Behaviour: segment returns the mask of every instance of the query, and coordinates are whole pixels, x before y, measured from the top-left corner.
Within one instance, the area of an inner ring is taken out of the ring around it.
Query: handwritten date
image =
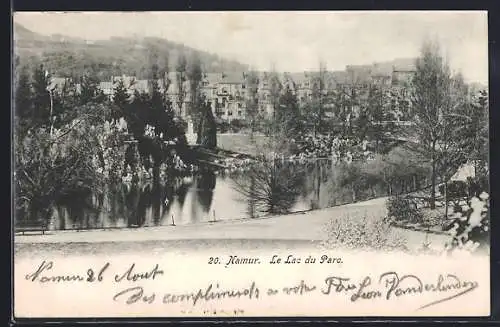
[[[54,270],[54,265],[53,261],[43,261],[34,272],[25,275],[25,279],[32,282],[47,283],[60,283],[83,282],[102,282],[104,279],[105,273],[110,266],[109,262],[104,264],[100,269],[96,270],[89,268],[83,273],[55,274],[51,272]],[[152,269],[144,271],[138,271],[134,262],[122,273],[115,274],[114,279],[115,283],[126,282],[135,282],[145,280],[155,280],[159,276],[164,274],[164,273],[157,263]]]
[[[109,263],[104,264],[100,270],[96,274],[93,269],[88,269],[85,274],[76,274],[74,273],[62,275],[49,275],[46,273],[54,268],[54,263],[51,261],[43,261],[37,269],[32,273],[26,275],[25,279],[32,282],[47,283],[76,282],[96,282],[94,281],[102,282],[103,280],[104,273],[110,265]]]

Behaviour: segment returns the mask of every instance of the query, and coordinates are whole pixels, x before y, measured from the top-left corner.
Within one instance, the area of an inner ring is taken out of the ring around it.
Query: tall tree
[[[170,105],[171,100],[169,94],[170,87],[172,82],[169,75],[170,69],[169,65],[170,63],[168,54],[163,57],[163,64],[160,73],[163,86],[163,94],[164,102],[169,105]]]
[[[163,93],[159,86],[157,68],[153,65],[149,74],[150,78],[149,83],[149,92],[135,93],[133,103],[129,106],[130,110],[126,118],[129,129],[134,135],[134,137],[138,142],[138,149],[142,159],[145,169],[152,169],[153,175],[153,182],[157,186],[159,181],[161,165],[172,158],[167,151],[168,144],[179,145],[183,146],[186,142],[182,126],[175,121],[173,109],[170,104],[163,101]]]
[[[181,53],[177,60],[176,68],[177,100],[176,98],[178,109],[178,115],[182,117],[183,115],[183,107],[185,100],[186,94],[186,90],[185,86],[186,78],[187,62],[186,57]]]
[[[130,96],[126,87],[123,78],[120,78],[115,84],[113,95],[113,102],[117,109],[118,109],[118,113],[116,113],[120,116],[124,116],[125,110],[126,112],[126,108],[130,103]]]
[[[390,119],[387,110],[386,102],[388,102],[386,90],[379,86],[370,84],[369,88],[368,97],[362,106],[362,111],[366,111],[368,118],[366,125],[366,134],[360,135],[363,140],[365,135],[370,139],[375,141],[375,151],[378,152],[382,151],[382,143],[387,133],[392,133],[395,131],[395,127],[393,123],[389,121]]]
[[[293,90],[287,87],[284,93],[280,96],[275,118],[276,119],[276,123],[279,128],[281,136],[288,138],[297,138],[303,131],[300,109],[297,97]]]
[[[450,121],[450,115],[456,107],[452,94],[452,79],[448,65],[443,59],[440,53],[439,46],[433,43],[427,42],[423,46],[421,55],[416,61],[416,71],[412,82],[413,86],[412,105],[416,115],[411,133],[416,135],[417,141],[408,143],[412,149],[419,152],[428,159],[431,169],[431,184],[430,205],[431,209],[435,209],[436,193],[436,187],[438,180],[438,174],[439,164],[447,154],[442,152],[449,143],[450,130],[456,129],[456,124]]]
[[[23,130],[27,130],[29,128],[33,113],[32,110],[32,95],[29,77],[28,73],[25,67],[21,67],[18,77],[16,85],[14,104],[14,109],[16,121]]]
[[[280,99],[282,92],[283,85],[280,80],[278,73],[273,68],[269,75],[268,74],[267,79],[269,86],[269,92],[270,102],[272,109],[272,133],[276,133],[279,129],[277,117],[277,113],[280,103]]]
[[[54,90],[51,92],[52,96],[53,111],[52,111],[54,123],[54,128],[59,128],[77,117],[78,113],[76,109],[78,102],[78,96],[77,92],[76,85],[71,78],[65,78],[61,85],[54,85]]]
[[[311,119],[313,124],[313,134],[316,138],[317,133],[322,127],[324,119],[324,100],[326,88],[326,64],[321,60],[319,67],[319,72],[312,77],[311,97],[309,101],[308,111],[308,115]]]
[[[473,161],[476,174],[486,173],[483,169],[488,166],[489,154],[489,110],[488,91],[485,89],[478,91],[478,93],[473,95],[472,102],[470,108],[471,112],[470,113],[471,120],[470,129],[473,136],[471,155],[471,160]]]
[[[103,92],[99,87],[100,81],[97,75],[92,71],[91,71],[83,75],[81,79],[80,88],[80,104],[95,103],[103,103],[105,99],[105,96]]]
[[[256,119],[258,114],[259,108],[259,101],[258,97],[259,85],[259,77],[256,71],[250,71],[246,76],[245,80],[246,96],[246,114],[250,124],[250,136],[253,141],[253,134],[255,130]]]
[[[52,95],[48,89],[50,82],[50,78],[43,65],[40,65],[34,69],[32,80],[33,100],[33,113],[32,118],[35,125],[40,126],[50,126],[51,97]]]
[[[197,128],[197,143],[205,147],[213,149],[217,147],[217,128],[215,118],[211,109],[210,103],[205,101],[200,103],[200,110],[201,118]]]
[[[203,112],[206,109],[203,105],[203,101],[201,93],[201,81],[203,76],[202,71],[201,62],[198,56],[194,55],[191,59],[188,66],[187,71],[187,76],[189,83],[189,94],[190,98],[189,105],[189,110],[187,114],[193,119],[193,124],[196,130],[198,129],[201,121],[205,116]]]

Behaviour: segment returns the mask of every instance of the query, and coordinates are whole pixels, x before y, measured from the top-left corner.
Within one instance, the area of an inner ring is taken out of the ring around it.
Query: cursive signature
[[[423,282],[420,277],[412,274],[400,275],[395,272],[385,272],[379,276],[378,284],[374,283],[369,275],[361,279],[361,282],[352,281],[350,278],[334,276],[327,277],[325,280],[326,287],[320,291],[325,295],[340,293],[350,295],[351,302],[355,302],[359,300],[365,300],[382,299],[389,300],[405,296],[411,296],[420,295],[424,293],[445,293],[447,296],[421,306],[419,310],[441,303],[445,302],[466,294],[476,289],[479,285],[477,281],[462,280],[455,274],[438,275],[434,282]]]
[[[421,294],[426,292],[443,293],[452,293],[452,294],[438,300],[433,301],[418,308],[420,310],[441,303],[445,302],[466,294],[476,289],[479,285],[477,281],[472,281],[462,280],[455,274],[438,275],[436,281],[432,283],[425,283],[418,277],[414,275],[404,275],[400,276],[395,272],[386,272],[379,277],[379,283],[384,283],[386,290],[386,299],[388,300],[392,297],[396,297],[414,294]]]

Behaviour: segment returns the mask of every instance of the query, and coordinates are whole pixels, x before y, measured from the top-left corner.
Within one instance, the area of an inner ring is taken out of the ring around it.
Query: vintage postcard
[[[283,12],[15,12],[13,22],[13,89],[14,277],[14,313],[16,318],[150,317],[453,316],[488,316],[490,312],[489,150],[488,53],[487,11],[341,11]]]

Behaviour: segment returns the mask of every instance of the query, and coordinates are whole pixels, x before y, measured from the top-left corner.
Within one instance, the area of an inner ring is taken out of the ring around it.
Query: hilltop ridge
[[[174,70],[179,56],[183,53],[188,59],[193,56],[197,56],[201,62],[203,70],[207,72],[236,71],[247,71],[249,66],[236,61],[223,58],[215,54],[199,50],[165,39],[153,37],[113,37],[109,39],[92,41],[58,34],[47,36],[36,33],[17,23],[14,23],[14,52],[22,64],[43,63],[50,72],[59,76],[65,77],[82,75],[88,69],[94,69],[104,79],[123,74],[136,76],[140,78],[146,78],[149,70],[149,59],[151,53],[157,53],[159,64],[163,66],[167,58],[169,70]]]

